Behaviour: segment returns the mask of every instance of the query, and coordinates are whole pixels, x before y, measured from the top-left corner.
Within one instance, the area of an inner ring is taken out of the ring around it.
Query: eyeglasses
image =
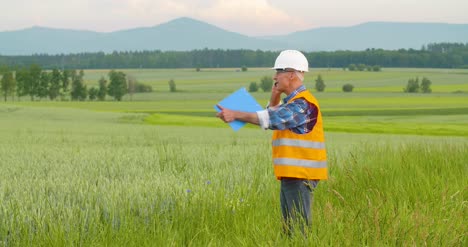
[[[278,74],[290,72],[294,72],[294,70],[290,69],[276,69],[276,73]]]

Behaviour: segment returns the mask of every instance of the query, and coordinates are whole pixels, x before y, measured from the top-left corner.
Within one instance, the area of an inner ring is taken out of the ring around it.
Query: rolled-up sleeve
[[[263,111],[258,111],[256,112],[259,120],[259,126],[263,129],[265,130],[269,128],[269,124],[270,120],[268,110],[261,110]]]

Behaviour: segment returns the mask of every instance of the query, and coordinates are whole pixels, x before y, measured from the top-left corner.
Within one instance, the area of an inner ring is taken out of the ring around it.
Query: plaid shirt
[[[269,120],[269,129],[276,130],[282,130],[289,129],[295,133],[302,134],[309,133],[313,128],[316,123],[318,111],[316,106],[308,102],[304,98],[299,98],[287,104],[288,101],[302,91],[306,90],[305,86],[301,86],[285,98],[283,100],[284,104],[276,107],[268,108]]]

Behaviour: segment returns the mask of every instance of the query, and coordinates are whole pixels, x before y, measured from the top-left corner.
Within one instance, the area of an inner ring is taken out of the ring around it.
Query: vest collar
[[[301,85],[301,86],[294,90],[293,92],[283,99],[283,101],[285,104],[299,93],[306,90],[305,86],[303,85]]]

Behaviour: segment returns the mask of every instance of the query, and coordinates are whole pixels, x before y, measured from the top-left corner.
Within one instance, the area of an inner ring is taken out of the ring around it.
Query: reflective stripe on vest
[[[277,165],[289,165],[302,167],[311,168],[326,168],[327,166],[327,162],[325,161],[320,161],[304,160],[300,159],[284,158],[277,158],[275,159],[274,160],[274,164]]]
[[[284,138],[280,138],[282,139],[277,139],[272,142],[272,146],[291,146],[308,148],[319,149],[325,149],[325,143],[321,142],[310,141],[304,140],[292,139]]]

